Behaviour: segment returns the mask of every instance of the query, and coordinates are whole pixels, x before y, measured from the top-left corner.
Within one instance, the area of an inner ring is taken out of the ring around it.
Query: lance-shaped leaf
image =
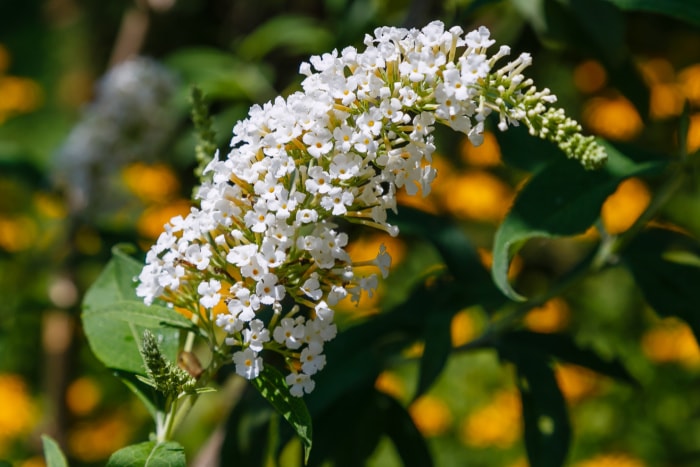
[[[606,0],[621,9],[631,11],[644,11],[666,15],[681,21],[700,27],[700,3],[686,0]]]
[[[625,261],[647,301],[661,316],[674,316],[686,321],[692,329],[697,339],[700,340],[700,295],[698,289],[700,282],[700,244],[694,239],[675,231],[660,229],[649,229],[638,235],[628,246],[623,255]]]
[[[504,342],[499,347],[500,355],[515,364],[517,375],[517,383],[521,395],[525,445],[530,465],[541,467],[559,467],[564,465],[568,452],[571,435],[571,431],[566,404],[557,383],[551,364],[551,360],[545,353],[529,348]]]
[[[41,435],[45,459],[47,467],[68,467],[67,461],[59,445],[54,439],[47,435]]]
[[[179,444],[175,442],[158,443],[154,441],[150,441],[129,446],[119,450],[112,455],[107,463],[107,467],[141,466],[148,467],[186,467],[186,458],[183,447]]]
[[[133,245],[117,245],[112,250],[112,258],[86,293],[82,305],[84,311],[102,307],[111,303],[128,300],[141,301],[135,292],[137,284],[136,280],[144,265],[127,254],[134,251]]]
[[[626,157],[610,145],[601,142],[605,146],[609,156],[608,163],[599,171],[585,171],[573,160],[557,160],[534,175],[519,193],[511,209],[497,231],[494,242],[494,257],[492,269],[492,275],[496,284],[506,296],[514,300],[525,300],[512,287],[508,280],[508,270],[512,258],[528,239],[539,237],[551,238],[574,235],[585,232],[598,218],[602,204],[608,196],[614,192],[618,184],[626,178],[657,170],[663,166],[664,162],[636,162]]]
[[[312,445],[312,424],[311,417],[305,404],[302,398],[295,397],[290,394],[289,389],[282,374],[270,365],[265,365],[264,369],[255,379],[251,380],[252,384],[260,393],[291,426],[302,441],[305,453],[305,459],[308,460]]]

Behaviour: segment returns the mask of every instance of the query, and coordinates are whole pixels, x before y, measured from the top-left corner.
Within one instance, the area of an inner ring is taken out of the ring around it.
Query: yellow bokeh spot
[[[38,212],[45,217],[53,219],[62,219],[66,217],[67,213],[67,207],[63,201],[57,197],[44,193],[37,193],[34,197],[34,204]]]
[[[123,447],[128,443],[132,430],[131,425],[134,424],[121,413],[116,413],[97,420],[84,423],[78,425],[68,433],[67,445],[69,453],[78,460],[85,462],[95,462],[108,457],[115,451]]]
[[[628,454],[622,453],[617,453],[615,454],[603,454],[577,463],[572,467],[646,467],[647,464],[640,460]]]
[[[462,310],[454,315],[451,322],[451,336],[452,346],[457,347],[463,345],[472,340],[475,336],[475,326],[473,318],[468,310]]]
[[[644,182],[636,178],[631,178],[622,182],[614,193],[607,198],[602,207],[601,214],[602,220],[606,230],[612,234],[618,234],[629,229],[647,207],[651,199],[651,194],[649,189]]]
[[[126,167],[123,172],[124,181],[128,188],[137,196],[145,202],[154,203],[165,203],[173,199],[177,194],[180,186],[177,178],[171,168],[164,164],[160,164],[148,165],[143,163],[137,162]]]
[[[484,139],[481,145],[475,146],[470,142],[468,138],[463,138],[460,147],[460,155],[465,162],[476,167],[485,167],[496,166],[501,163],[501,152],[495,135],[491,132],[486,131],[483,135]]]
[[[561,364],[556,366],[556,370],[555,375],[561,392],[568,402],[574,404],[596,393],[600,384],[600,377],[594,372],[585,368],[576,365],[566,364]]]
[[[401,399],[405,396],[406,390],[404,383],[399,376],[392,372],[388,371],[384,371],[380,373],[375,381],[375,388],[379,391],[392,396],[397,399]]]
[[[685,68],[678,73],[678,81],[684,95],[690,102],[692,104],[696,106],[700,106],[700,64],[695,64]]]
[[[17,464],[17,467],[46,467],[46,463],[43,457],[41,456],[36,456],[25,460]]]
[[[692,153],[700,149],[700,114],[694,114],[690,116],[690,119],[687,137],[687,152]]]
[[[188,215],[192,206],[189,201],[184,199],[179,199],[165,205],[157,205],[147,208],[140,217],[137,223],[137,231],[143,237],[149,239],[155,239],[160,235],[163,230],[163,226],[169,222],[175,216],[180,215],[184,217]]]
[[[512,202],[513,196],[513,190],[505,183],[494,175],[484,171],[469,171],[453,178],[443,185],[441,192],[442,203],[450,213],[457,217],[482,221],[499,222],[506,214]]]
[[[570,318],[570,311],[567,302],[557,296],[548,301],[542,306],[531,309],[526,315],[524,319],[524,323],[527,328],[535,332],[546,333],[552,333],[559,332],[567,328]]]
[[[417,341],[405,349],[402,353],[404,357],[409,358],[418,358],[422,357],[425,348],[425,344],[421,341]]]
[[[605,86],[607,79],[607,74],[603,66],[598,62],[594,60],[586,60],[575,67],[573,73],[573,81],[576,88],[583,93],[593,93],[599,91]]]
[[[373,233],[355,238],[347,245],[346,250],[353,262],[358,262],[375,259],[382,244],[386,247],[386,251],[392,257],[392,268],[399,264],[404,258],[406,249],[406,245],[400,238],[391,236],[387,233],[383,232],[373,232]]]
[[[651,360],[658,363],[680,363],[689,367],[696,367],[700,365],[700,350],[691,329],[685,323],[672,319],[668,319],[662,321],[659,325],[646,332],[642,338],[642,349],[646,356]]]
[[[27,216],[19,216],[17,217],[4,218],[0,217],[0,249],[10,252],[16,252],[26,250],[30,248],[35,244],[38,233],[38,229],[34,220]]]
[[[0,99],[0,117],[3,119],[14,114],[27,113],[32,111],[39,107],[43,100],[43,94],[40,86],[34,81],[28,78],[12,76],[0,76],[0,95],[3,99]]]
[[[18,375],[6,373],[7,374],[0,374],[0,401],[2,401],[2,410],[0,410],[0,454],[2,454],[5,444],[16,438],[24,436],[31,431],[36,419],[36,413],[34,404],[27,389],[25,381]]]
[[[668,83],[674,81],[675,77],[675,72],[671,63],[664,58],[655,58],[649,60],[643,61],[639,63],[639,68],[644,79],[649,86],[660,83]]]
[[[682,112],[684,103],[684,97],[681,87],[676,84],[670,83],[659,83],[652,86],[650,91],[650,117],[657,119],[663,119],[678,116]]]
[[[446,402],[436,397],[429,395],[424,395],[419,398],[408,407],[409,413],[420,432],[426,437],[433,437],[441,435],[448,431],[452,423],[452,417],[451,412]]]
[[[625,141],[631,140],[639,135],[643,127],[643,123],[637,111],[630,101],[620,95],[616,97],[600,97],[592,98],[585,104],[582,115],[582,120],[591,132],[612,140]]]
[[[495,394],[492,400],[486,405],[469,414],[463,421],[460,432],[460,440],[466,445],[484,448],[489,447],[508,448],[519,439],[522,431],[520,418],[521,414],[521,402],[516,390],[504,390]]]
[[[93,411],[100,401],[102,397],[101,389],[92,378],[86,377],[82,377],[73,381],[68,387],[66,391],[66,405],[71,412],[79,416],[86,415]]]

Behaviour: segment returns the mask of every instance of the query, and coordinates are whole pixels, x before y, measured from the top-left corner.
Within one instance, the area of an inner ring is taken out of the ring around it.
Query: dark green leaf
[[[451,340],[451,320],[457,310],[437,309],[432,309],[426,319],[424,339],[424,350],[420,362],[420,368],[418,385],[414,398],[418,398],[429,389],[441,373],[446,363],[452,349]]]
[[[90,308],[83,313],[82,319],[86,336],[89,344],[96,357],[109,368],[140,374],[146,374],[139,348],[144,329],[149,329],[156,335],[164,355],[171,361],[177,361],[181,329],[192,329],[192,323],[181,315],[170,308],[152,305],[148,306],[141,302],[131,301],[118,301],[99,308]]]
[[[49,435],[41,435],[45,459],[47,467],[68,467],[68,463],[59,445]]]
[[[498,307],[503,303],[503,299],[483,265],[471,241],[460,227],[448,218],[432,215],[418,210],[407,208],[402,208],[398,216],[392,218],[390,222],[395,223],[400,229],[402,235],[415,235],[426,239],[432,243],[442,258],[447,268],[458,284],[460,299],[459,309],[478,303],[487,310],[492,310]]]
[[[538,350],[549,356],[577,365],[588,368],[601,374],[630,383],[636,383],[634,378],[618,360],[605,360],[592,350],[578,347],[570,335],[562,334],[545,334],[526,331],[515,331],[503,335],[502,339],[512,345]]]
[[[694,332],[696,339],[700,340],[700,296],[697,291],[700,280],[700,246],[696,240],[674,231],[661,229],[650,229],[641,233],[631,242],[623,253],[624,260],[649,304],[662,316],[675,316],[687,322]]]
[[[530,465],[540,467],[559,467],[564,465],[568,452],[571,435],[571,430],[565,401],[561,393],[547,355],[531,349],[513,345],[505,344],[498,348],[502,357],[514,363],[516,367],[518,387],[521,395],[524,426],[525,444]]]
[[[385,408],[384,412],[386,419],[386,433],[394,444],[404,466],[409,467],[428,467],[433,465],[433,460],[426,442],[420,432],[415,425],[412,418],[404,407],[391,397],[381,393],[377,393],[377,397],[384,399],[382,403]]]
[[[186,460],[184,449],[180,444],[173,442],[158,443],[154,441],[150,441],[125,447],[114,453],[108,460],[107,467],[121,467],[132,466],[155,467],[186,467]]]
[[[555,161],[536,174],[532,178],[519,193],[511,209],[497,231],[494,242],[494,255],[492,275],[497,286],[512,300],[525,299],[513,289],[508,281],[508,270],[512,258],[527,240],[537,237],[551,238],[579,234],[584,232],[598,219],[601,206],[607,197],[613,193],[619,183],[629,177],[656,170],[665,163],[653,162],[637,163],[629,159],[608,144],[604,143],[609,156],[608,163],[599,171],[584,171],[576,161],[562,159]]]
[[[261,467],[265,465],[269,445],[272,441],[270,435],[271,421],[275,413],[270,403],[266,401],[258,391],[248,387],[240,400],[233,408],[226,423],[226,432],[220,451],[221,457],[219,465],[225,467],[239,465],[253,467]]]
[[[632,11],[644,11],[666,15],[681,21],[700,27],[700,3],[690,0],[606,0],[621,9]]]
[[[277,370],[270,365],[266,365],[258,377],[251,381],[252,384],[260,393],[291,426],[300,438],[304,446],[305,456],[307,460],[311,450],[312,444],[312,421],[305,403],[302,398],[295,397],[290,394],[284,376]]]

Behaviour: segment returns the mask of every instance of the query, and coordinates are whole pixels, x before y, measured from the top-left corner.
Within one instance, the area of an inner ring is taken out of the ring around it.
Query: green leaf
[[[67,461],[60,447],[57,442],[47,435],[41,435],[42,443],[47,467],[68,467]]]
[[[152,305],[148,306],[141,302],[129,301],[118,301],[96,309],[90,308],[82,313],[82,319],[85,332],[90,347],[97,358],[109,368],[145,375],[144,363],[138,349],[145,329],[151,330],[158,339],[164,355],[171,361],[177,361],[180,339],[180,330],[185,329],[193,329],[193,323],[170,308]]]
[[[420,370],[418,380],[418,387],[413,397],[416,399],[425,393],[440,375],[452,350],[452,341],[450,327],[454,315],[458,310],[451,313],[440,310],[432,309],[426,320],[423,354],[420,361]]]
[[[521,395],[526,449],[530,465],[540,467],[559,467],[564,465],[568,452],[571,435],[571,430],[565,401],[560,390],[546,354],[527,348],[505,344],[499,348],[502,357],[514,363],[516,367],[518,387]]]
[[[428,467],[433,465],[433,461],[425,439],[421,434],[407,410],[397,401],[393,398],[383,393],[377,392],[377,397],[381,399],[381,403],[384,409],[386,428],[386,433],[392,441],[405,467]]]
[[[557,359],[588,368],[601,374],[626,382],[636,384],[636,380],[618,360],[606,360],[592,350],[578,347],[570,335],[562,334],[546,334],[527,331],[514,331],[503,335],[502,340],[519,347],[534,349]]]
[[[312,421],[306,405],[302,398],[295,397],[290,394],[284,376],[277,370],[270,365],[265,365],[262,372],[255,379],[251,380],[252,384],[260,393],[291,426],[300,438],[304,447],[305,459],[308,460],[312,445]]]
[[[186,467],[186,459],[184,449],[180,444],[173,442],[158,443],[153,441],[137,444],[126,447],[114,453],[108,460],[107,467],[121,467],[132,466],[155,467]]]
[[[270,446],[274,441],[274,435],[271,431],[271,420],[276,414],[271,404],[264,399],[260,393],[247,386],[240,400],[233,408],[227,419],[224,439],[220,451],[221,458],[219,464],[221,466],[237,465],[254,467],[266,465],[266,458]]]
[[[99,308],[114,302],[128,300],[143,301],[136,294],[136,280],[144,265],[127,254],[136,251],[132,245],[115,245],[112,251],[112,259],[86,293],[82,305],[84,311]]]
[[[237,51],[245,60],[258,61],[276,49],[283,48],[293,54],[315,54],[325,52],[331,49],[334,42],[333,33],[318,25],[310,17],[300,16],[283,15],[274,17],[260,26],[243,40],[237,47]]]
[[[620,153],[611,145],[601,142],[606,148],[609,158],[605,166],[597,171],[584,171],[576,161],[564,159],[556,160],[536,174],[531,179],[518,194],[511,209],[497,231],[494,242],[494,257],[492,269],[492,277],[496,284],[505,295],[514,300],[524,300],[523,296],[517,293],[508,282],[508,271],[512,258],[527,240],[538,237],[543,238],[553,238],[579,234],[584,232],[598,219],[601,206],[607,197],[614,192],[618,184],[626,178],[657,170],[665,164],[663,161],[635,162]]]
[[[606,0],[621,9],[631,11],[645,11],[665,15],[690,24],[700,27],[700,3],[687,0]]]
[[[624,261],[632,274],[650,306],[661,316],[674,316],[686,321],[693,331],[696,337],[700,342],[700,295],[697,288],[700,283],[700,245],[697,240],[675,231],[655,228],[643,231],[629,244],[623,254]]]

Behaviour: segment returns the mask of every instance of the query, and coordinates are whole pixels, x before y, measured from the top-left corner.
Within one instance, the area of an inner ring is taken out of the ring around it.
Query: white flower
[[[221,288],[221,282],[215,279],[212,279],[206,282],[201,282],[198,286],[198,292],[200,295],[199,301],[202,306],[209,309],[214,308],[219,302],[222,296],[218,293]]]
[[[247,344],[249,348],[256,352],[262,351],[264,343],[270,341],[269,332],[262,321],[258,319],[254,319],[248,324],[249,328],[244,330],[243,331],[244,344]]]
[[[325,366],[325,356],[322,354],[320,349],[313,346],[310,346],[302,350],[300,358],[302,365],[302,371],[308,375],[313,375]]]
[[[290,394],[296,397],[302,397],[304,393],[308,394],[312,392],[315,387],[315,383],[308,374],[292,372],[285,377],[285,381],[290,387]]]
[[[233,361],[236,366],[236,373],[245,378],[250,380],[256,378],[262,370],[263,366],[263,362],[256,352],[250,348],[243,349],[245,350],[235,352],[233,356]]]

